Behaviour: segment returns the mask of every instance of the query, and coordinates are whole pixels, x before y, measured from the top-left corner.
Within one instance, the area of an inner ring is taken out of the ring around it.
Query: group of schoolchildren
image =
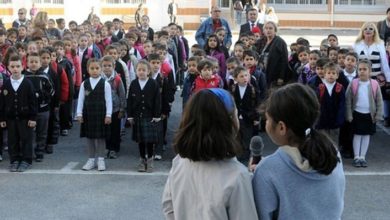
[[[188,42],[177,34],[177,27],[174,23],[156,33],[148,26],[149,18],[145,14],[142,18],[142,29],[130,28],[128,33],[121,29],[119,18],[96,26],[86,22],[74,28],[74,20],[69,23],[70,30],[67,29],[57,34],[51,29],[28,31],[32,34],[24,35],[29,27],[23,25],[11,29],[0,28],[0,39],[1,57],[0,70],[1,74],[0,117],[1,132],[9,152],[11,172],[23,172],[31,167],[33,160],[37,162],[43,161],[45,153],[52,154],[54,145],[58,143],[59,135],[67,136],[75,120],[80,123],[80,137],[87,137],[88,160],[81,169],[90,170],[97,168],[100,172],[106,169],[105,158],[115,159],[120,149],[121,138],[127,124],[133,128],[133,140],[139,144],[140,160],[138,172],[153,172],[153,159],[160,160],[164,146],[168,120],[176,89],[176,72],[184,72],[184,61],[188,55]],[[64,23],[64,19],[58,19],[57,23]],[[10,33],[16,33],[16,38],[12,37]],[[0,162],[3,154],[0,150]]]
[[[223,42],[226,30],[218,27],[207,39],[205,47],[201,48],[196,44],[189,48],[181,27],[172,23],[155,33],[148,25],[149,17],[144,15],[139,29],[131,27],[127,33],[121,28],[119,18],[111,22],[91,24],[86,22],[79,26],[73,21],[69,23],[70,30],[62,30],[57,37],[46,31],[43,35],[27,34],[27,27],[22,25],[17,29],[16,42],[13,36],[15,30],[0,29],[0,46],[2,57],[0,68],[1,74],[0,124],[7,137],[11,172],[23,172],[31,166],[33,159],[38,162],[42,161],[45,153],[53,153],[53,145],[57,144],[59,134],[66,136],[76,119],[81,123],[80,137],[87,137],[88,159],[82,169],[89,170],[96,168],[100,171],[106,170],[104,158],[116,158],[126,123],[132,125],[133,139],[139,146],[140,160],[137,168],[139,172],[153,172],[153,159],[160,159],[166,141],[167,123],[177,88],[182,89],[183,108],[194,93],[206,88],[223,88],[231,92],[236,104],[240,128],[239,138],[244,150],[241,160],[246,161],[249,157],[250,139],[264,129],[265,122],[262,104],[272,88],[267,82],[254,44],[261,38],[261,31],[243,33],[235,44],[231,54]],[[310,50],[308,41],[300,37],[291,47],[289,64],[294,73],[293,81],[308,85],[316,91],[321,105],[321,114],[315,128],[325,131],[340,148],[344,156],[354,153],[354,167],[367,167],[366,157],[370,135],[375,134],[375,122],[382,118],[382,97],[376,81],[370,79],[370,62],[359,60],[355,53],[337,46],[337,36],[331,34],[319,50]],[[35,128],[35,147],[33,155],[33,133]],[[64,20],[59,18],[59,22],[63,26]]]
[[[383,119],[383,103],[381,89],[377,81],[371,78],[371,61],[364,59],[359,59],[358,54],[348,49],[338,47],[338,39],[336,35],[330,34],[321,44],[320,50],[309,50],[309,42],[303,38],[298,38],[296,43],[291,44],[290,48],[292,52],[289,58],[289,65],[294,71],[296,80],[300,83],[308,85],[316,91],[320,104],[320,117],[316,124],[316,128],[326,133],[339,148],[343,157],[348,158],[353,158],[352,166],[357,167],[367,167],[366,155],[369,145],[370,136],[374,134],[376,130],[376,122]]]

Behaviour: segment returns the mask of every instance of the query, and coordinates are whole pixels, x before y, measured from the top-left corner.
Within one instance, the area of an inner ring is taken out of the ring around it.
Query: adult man
[[[178,5],[179,4],[175,3],[175,0],[171,0],[173,1],[168,5],[168,13],[170,17],[170,23],[176,23],[176,17],[177,13]]]
[[[379,33],[380,38],[386,43],[386,41],[390,40],[390,8],[388,8],[386,12],[387,16],[386,19],[383,20],[378,22],[377,24],[377,28]]]
[[[18,11],[18,19],[15,20],[12,25],[13,28],[17,28],[21,25],[26,25],[27,21],[26,15],[27,11],[28,10],[24,8],[20,8]]]
[[[207,39],[209,35],[213,34],[217,28],[223,27],[226,31],[226,34],[224,40],[224,45],[228,48],[231,46],[232,42],[232,35],[231,30],[228,23],[225,19],[221,18],[220,19],[221,12],[220,8],[217,6],[213,6],[211,9],[211,17],[206,19],[200,26],[197,31],[195,35],[196,40],[200,47],[204,48]]]
[[[262,36],[263,34],[263,24],[260,24],[257,20],[258,16],[258,12],[256,8],[252,7],[253,8],[249,9],[247,14],[248,22],[242,25],[241,25],[239,34],[240,36],[244,33],[251,32],[254,27],[259,27]]]
[[[113,33],[118,39],[119,40],[123,38],[124,37],[124,33],[121,31],[120,24],[121,21],[117,18],[114,18],[113,21],[114,29]]]

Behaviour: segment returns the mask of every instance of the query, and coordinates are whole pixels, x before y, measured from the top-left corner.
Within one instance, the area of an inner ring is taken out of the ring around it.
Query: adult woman
[[[277,31],[277,26],[273,21],[269,21],[264,24],[263,29],[264,29],[265,39],[261,39],[256,43],[257,50],[261,56],[260,59],[263,69],[266,75],[268,87],[275,85],[280,86],[289,81],[291,77],[288,65],[288,54],[286,42],[280,37],[276,35]],[[265,41],[265,45],[261,44]]]
[[[238,124],[237,111],[232,98],[228,92],[222,89],[204,89],[196,93],[187,103],[173,147],[178,155],[174,158],[172,166],[165,188],[163,196],[163,210],[166,219],[198,219],[207,220],[238,219],[253,220],[257,218],[251,186],[251,176],[245,167],[237,161],[235,157],[239,150],[239,144],[236,137],[238,130]]]
[[[383,95],[384,103],[384,116],[386,121],[389,122],[390,114],[389,115],[390,101],[390,95],[386,91],[389,86],[390,78],[390,71],[389,64],[387,59],[386,50],[384,44],[382,40],[380,40],[379,33],[377,29],[376,24],[372,22],[365,22],[361,28],[358,36],[353,46],[354,50],[358,55],[360,59],[366,59],[370,60],[372,64],[371,69],[371,78],[378,80],[381,87],[381,91]]]
[[[38,35],[45,35],[49,38],[49,34],[47,28],[48,20],[48,16],[47,12],[43,11],[41,11],[37,13],[33,21],[33,35],[37,36]]]

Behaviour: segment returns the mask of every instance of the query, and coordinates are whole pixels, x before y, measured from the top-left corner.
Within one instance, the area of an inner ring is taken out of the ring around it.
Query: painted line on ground
[[[11,174],[44,174],[65,175],[112,175],[133,176],[168,176],[169,172],[161,172],[145,173],[134,171],[99,171],[95,170],[91,171],[75,170],[53,170],[47,169],[49,170],[41,169],[31,169],[22,173],[18,173],[16,172]],[[10,174],[11,172],[10,173],[8,169],[0,169],[0,174]]]
[[[80,162],[69,162],[68,164],[64,166],[61,170],[62,171],[67,172],[65,171],[69,172],[73,170],[79,163]]]
[[[104,171],[100,172],[96,170],[91,171],[73,170],[65,169],[70,163],[61,170],[52,170],[36,169],[32,169],[27,171],[23,173],[11,173],[14,174],[42,174],[65,175],[109,175],[132,176],[168,176],[169,172],[164,172],[160,171],[151,173],[145,173],[134,171]],[[375,171],[345,171],[345,176],[390,176],[390,171],[377,172]],[[0,174],[12,174],[6,169],[0,169]]]

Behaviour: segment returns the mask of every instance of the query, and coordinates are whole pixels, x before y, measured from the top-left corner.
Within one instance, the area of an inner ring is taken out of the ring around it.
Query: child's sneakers
[[[20,163],[17,169],[17,172],[24,172],[30,168],[31,166],[32,165],[24,161],[23,161],[21,162]]]
[[[359,158],[355,158],[352,163],[353,166],[356,167],[361,167],[360,159]]]
[[[104,171],[106,169],[105,164],[104,158],[103,157],[99,157],[97,163],[98,171]]]
[[[147,167],[146,172],[151,173],[153,172],[153,167],[154,169],[153,163],[153,159],[154,161],[153,157],[149,158],[147,160]]]
[[[138,165],[138,172],[146,172],[146,163],[145,159],[141,158],[140,157],[140,161]]]
[[[9,171],[12,172],[17,172],[18,171],[19,163],[20,165],[19,161],[14,161],[14,162],[10,164]]]
[[[95,162],[95,158],[89,158],[85,165],[82,167],[82,170],[88,171],[94,169],[96,166]]]

